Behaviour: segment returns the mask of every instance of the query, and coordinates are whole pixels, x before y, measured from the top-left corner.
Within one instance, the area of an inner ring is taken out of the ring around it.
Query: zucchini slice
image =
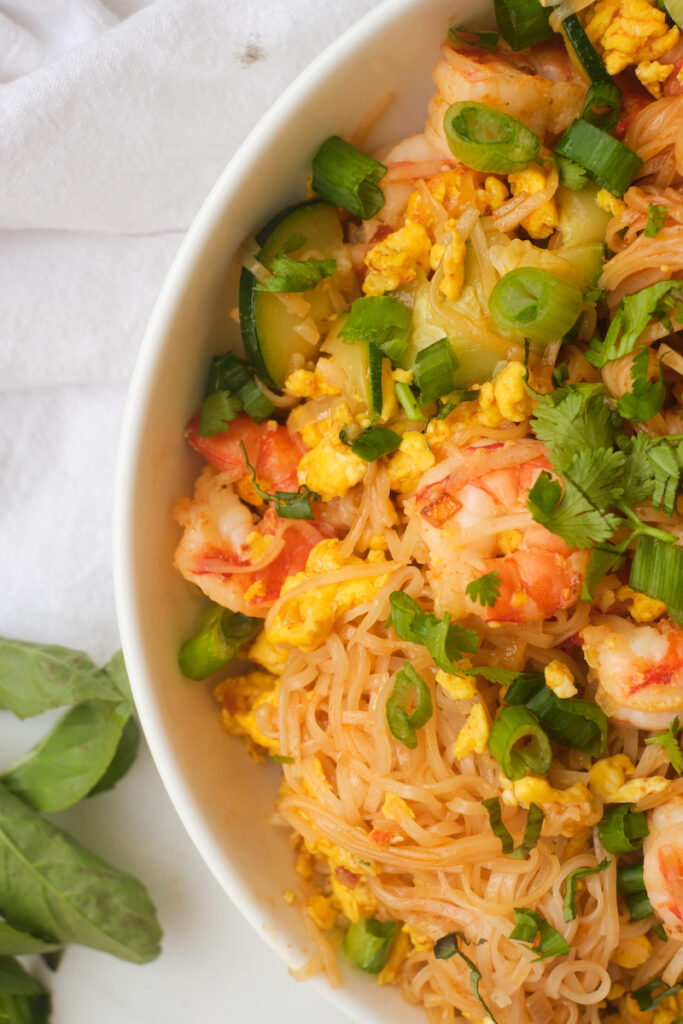
[[[349,314],[344,313],[339,316],[323,345],[323,352],[331,357],[345,371],[346,377],[344,395],[352,413],[359,414],[366,412],[372,422],[376,422],[381,413],[383,401],[383,372],[385,363],[391,369],[389,360],[383,358],[382,352],[376,345],[367,342],[347,343],[338,336]]]
[[[256,290],[257,279],[245,267],[240,277],[239,300],[240,326],[247,356],[258,376],[271,387],[280,390],[287,376],[302,358],[308,361],[317,355],[317,346],[312,345],[295,329],[311,318],[319,329],[334,313],[329,297],[327,279],[320,282],[314,290],[299,294],[309,307],[303,317],[294,311],[289,296]],[[294,259],[311,250],[316,250],[316,257],[337,259],[337,269],[332,277],[335,284],[347,284],[350,264],[343,246],[342,228],[335,207],[323,201],[315,200],[286,209],[271,220],[255,238],[262,248],[257,259],[267,267],[281,251],[286,250]],[[291,240],[301,237],[306,239],[298,248],[290,249]]]

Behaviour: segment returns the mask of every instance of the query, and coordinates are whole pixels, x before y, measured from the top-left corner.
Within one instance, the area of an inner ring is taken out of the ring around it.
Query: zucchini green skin
[[[251,272],[245,268],[241,272],[239,287],[239,304],[240,326],[247,358],[258,376],[270,387],[280,391],[284,383],[283,364],[283,349],[303,352],[310,357],[312,349],[293,333],[280,299],[275,295],[257,290],[257,280]],[[319,214],[322,227],[321,236],[323,243],[320,247],[326,255],[333,256],[337,240],[330,231],[330,226],[338,228],[338,245],[342,242],[341,227],[334,207],[321,200],[311,200],[287,208],[276,215],[257,233],[256,240],[262,247],[258,257],[266,265],[279,253],[288,237],[300,234],[299,222],[306,221],[307,246],[319,248],[311,228]],[[276,320],[281,312],[282,330],[274,330],[267,320]],[[314,292],[304,294],[309,302]]]
[[[611,83],[612,79],[588,37],[576,14],[572,14],[562,22],[562,29],[574,50],[579,61],[586,75],[592,83],[606,82]]]

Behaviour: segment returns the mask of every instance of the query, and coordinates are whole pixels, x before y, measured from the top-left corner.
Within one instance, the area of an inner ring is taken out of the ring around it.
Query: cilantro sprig
[[[640,423],[649,419],[661,409],[665,398],[665,385],[662,378],[660,369],[659,379],[655,381],[648,381],[647,376],[649,361],[649,349],[643,346],[634,358],[630,373],[632,384],[632,390],[621,396],[617,402],[617,410],[621,416],[633,422]]]
[[[573,547],[584,550],[595,547],[583,595],[588,598],[601,578],[618,565],[627,550],[640,536],[647,535],[668,543],[677,540],[672,534],[643,522],[633,510],[634,506],[650,498],[661,508],[666,497],[667,507],[673,510],[683,467],[683,445],[678,438],[650,438],[642,434],[628,438],[622,431],[623,420],[606,402],[600,385],[579,385],[557,390],[546,396],[538,396],[532,427],[536,435],[548,448],[554,473],[542,472],[529,492],[528,505],[534,519]],[[616,531],[624,529],[625,533],[617,543],[614,538]]]
[[[499,573],[494,570],[473,580],[466,586],[465,591],[468,597],[474,602],[487,607],[493,607],[498,599],[501,589],[501,581]]]
[[[255,469],[249,461],[244,441],[240,443],[246,466],[252,477],[252,486],[260,498],[267,502],[272,502],[276,513],[279,518],[284,518],[306,520],[315,520],[315,515],[312,508],[311,501],[320,501],[320,495],[312,491],[305,485],[301,485],[297,491],[291,492],[276,490],[273,494],[263,490],[257,482]]]
[[[644,739],[646,745],[659,745],[663,747],[669,758],[672,767],[679,776],[683,773],[683,752],[680,747],[678,738],[678,734],[680,730],[680,722],[677,715],[671,723],[667,731]]]
[[[425,646],[438,667],[449,673],[455,673],[461,671],[454,662],[461,658],[463,653],[476,653],[479,646],[477,634],[473,631],[452,623],[447,612],[442,619],[423,611],[417,601],[409,595],[401,591],[395,591],[390,596],[391,613],[386,623],[387,628],[392,625],[399,639]]]
[[[671,321],[672,317],[680,326],[683,298],[680,282],[675,280],[663,280],[624,297],[607,331],[604,341],[594,337],[585,353],[585,357],[594,367],[601,369],[608,363],[632,352],[637,346],[640,336],[653,319],[662,321],[671,331],[675,330]]]
[[[296,234],[287,239],[283,248],[271,261],[269,267],[272,273],[264,282],[255,284],[256,290],[280,293],[297,293],[313,290],[321,280],[332,275],[336,271],[337,264],[335,259],[312,259],[302,260],[291,257],[289,253],[305,246],[306,239],[304,235]]]

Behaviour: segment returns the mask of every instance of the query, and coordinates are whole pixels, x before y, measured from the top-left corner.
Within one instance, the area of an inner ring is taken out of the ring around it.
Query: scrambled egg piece
[[[522,535],[521,531],[514,529],[508,529],[500,532],[497,537],[496,543],[501,554],[509,554],[519,549],[522,539]]]
[[[555,789],[544,779],[528,775],[514,782],[501,775],[502,802],[509,806],[522,806],[528,808],[532,802],[540,806],[545,814],[542,831],[542,835],[562,835],[568,837],[577,836],[585,830],[586,826],[594,824],[602,816],[593,803],[591,794],[585,785],[577,783],[565,790]]]
[[[680,33],[676,25],[670,28],[667,24],[665,11],[661,10],[649,0],[598,0],[588,11],[585,27],[588,37],[603,58],[606,69],[610,75],[616,75],[628,66],[643,62],[656,61],[677,43]]]
[[[298,431],[304,443],[308,448],[312,449],[322,441],[331,438],[337,438],[343,427],[354,425],[356,421],[346,402],[339,402],[334,408],[331,415],[303,424]]]
[[[477,416],[482,425],[496,428],[505,420],[518,423],[530,416],[534,405],[532,397],[527,393],[525,386],[526,370],[522,362],[510,361],[492,382],[484,382],[479,392]]]
[[[450,674],[439,668],[436,674],[435,680],[445,691],[452,700],[466,700],[475,698],[477,695],[477,691],[473,678],[463,674]],[[469,662],[462,667],[471,667]]]
[[[546,685],[560,698],[568,698],[573,696],[578,692],[574,682],[574,677],[572,672],[565,664],[558,660],[553,660],[546,666],[544,674]]]
[[[442,270],[442,277],[439,283],[439,291],[450,301],[457,301],[463,288],[465,271],[466,244],[459,235],[454,221],[450,220],[446,224],[446,228],[450,233],[450,238],[435,242],[430,251],[430,267],[435,271],[441,264]]]
[[[400,797],[387,791],[381,811],[382,815],[389,820],[393,820],[399,823],[407,817],[413,819],[415,818],[415,813],[406,802]]]
[[[313,875],[313,857],[309,852],[305,851],[299,853],[296,859],[295,866],[295,871],[298,875],[306,880],[310,880]]]
[[[363,259],[368,271],[363,284],[363,292],[367,295],[381,295],[415,279],[419,268],[426,272],[430,265],[431,238],[423,224],[406,219],[404,226],[390,234],[371,248]]]
[[[326,502],[338,497],[342,497],[354,486],[362,480],[367,469],[367,462],[357,456],[337,438],[329,438],[320,442],[303,457],[299,464],[297,476],[300,485],[307,485],[309,489],[319,494],[322,501]]]
[[[412,948],[412,944],[409,934],[401,929],[397,934],[392,945],[385,965],[378,975],[377,980],[379,985],[393,984],[397,983],[399,971]]]
[[[434,945],[434,941],[416,931],[410,924],[404,922],[402,929],[410,938],[413,946],[417,952],[426,952],[431,951]]]
[[[289,648],[285,645],[277,645],[270,643],[264,629],[257,636],[247,653],[247,658],[258,663],[270,673],[274,675],[281,675],[284,670],[289,654]]]
[[[264,733],[257,723],[255,713],[258,708],[268,705],[276,712],[279,699],[279,679],[267,672],[255,671],[247,674],[226,678],[214,688],[213,694],[222,704],[221,721],[225,729],[233,735],[246,736],[260,748],[264,748],[272,753],[280,754],[279,740]]]
[[[629,938],[622,939],[615,950],[610,959],[615,963],[624,968],[629,969],[634,969],[642,965],[649,957],[652,951],[651,944],[645,935],[640,935]]]
[[[623,754],[603,758],[595,762],[589,770],[589,788],[602,798],[605,803],[614,803],[637,802],[649,793],[658,792],[668,787],[670,783],[666,778],[659,776],[626,780],[633,775],[635,768],[629,757]]]
[[[326,860],[331,873],[337,867],[343,867],[355,874],[361,875],[376,874],[375,865],[369,861],[361,862],[351,854],[322,836],[313,840],[304,837],[304,844],[309,853],[314,857]]]
[[[477,703],[471,710],[465,724],[460,731],[453,747],[453,753],[456,758],[463,759],[474,753],[486,753],[490,728],[485,708],[482,703]]]
[[[304,651],[315,650],[330,634],[337,618],[356,606],[372,600],[376,594],[387,581],[388,575],[384,573],[372,577],[351,579],[344,582],[310,587],[298,595],[282,603],[266,635],[271,643],[289,643]],[[282,596],[302,583],[324,573],[350,566],[360,566],[386,561],[384,551],[370,550],[365,561],[354,554],[344,560],[339,553],[340,541],[336,539],[327,539],[318,543],[309,554],[304,571],[286,578],[281,591]]]
[[[425,431],[425,437],[431,449],[439,451],[442,446],[447,442],[452,435],[453,431],[452,426],[447,423],[445,419],[442,420],[434,418],[428,421]]]
[[[533,239],[547,239],[558,226],[558,212],[554,198],[550,198],[521,221],[521,225]],[[512,195],[516,196],[523,192],[533,195],[543,190],[547,185],[550,170],[546,171],[536,163],[532,163],[522,170],[509,174],[508,179]]]
[[[434,464],[436,460],[424,435],[417,431],[407,431],[403,436],[399,447],[389,461],[388,470],[391,489],[402,494],[415,490],[423,473]]]
[[[603,211],[615,216],[621,212],[626,208],[625,202],[604,188],[599,190],[596,196],[596,203]]]
[[[628,586],[622,586],[617,593],[617,599],[624,601],[630,600],[632,602],[629,611],[630,616],[637,622],[641,623],[652,622],[668,611],[666,604],[634,590]]]
[[[331,899],[321,894],[316,894],[307,900],[306,908],[309,915],[316,925],[323,930],[328,930],[334,927],[336,923],[336,912]]]
[[[356,923],[361,917],[372,917],[378,908],[378,901],[365,882],[358,880],[352,887],[344,883],[337,875],[336,871],[333,870],[330,875],[330,880],[333,892],[333,901],[350,921]]]
[[[483,187],[476,190],[475,197],[475,201],[481,213],[486,214],[497,210],[509,197],[509,192],[505,184],[499,179],[493,176],[486,176]]]
[[[303,369],[298,369],[289,374],[284,383],[284,391],[293,396],[310,399],[340,394],[342,389],[330,382],[327,371],[332,362],[330,359],[320,358],[313,372]]]
[[[661,64],[659,61],[654,60],[650,61],[642,61],[636,66],[635,73],[641,83],[651,94],[654,98],[660,98],[662,93],[662,83],[666,81],[672,72],[674,65],[666,64]]]
[[[425,183],[428,194],[427,198],[420,189],[413,192],[409,197],[406,210],[406,219],[411,221],[420,223],[426,228],[433,231],[435,227],[435,204],[441,205],[448,214],[452,214],[457,208],[459,202],[463,177],[465,172],[461,165],[436,175]],[[430,202],[430,195],[435,202]]]

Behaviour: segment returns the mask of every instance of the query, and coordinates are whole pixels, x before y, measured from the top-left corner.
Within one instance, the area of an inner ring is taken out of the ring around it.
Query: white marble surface
[[[0,0],[0,180],[0,572],[0,634],[84,648],[101,662],[118,646],[111,582],[110,527],[115,451],[126,388],[147,318],[166,271],[191,218],[225,163],[268,105],[323,46],[374,5],[373,0],[260,0]],[[146,750],[120,787],[58,816],[58,820],[106,858],[144,878],[156,902],[165,933],[163,956],[141,968],[72,946],[55,976],[38,966],[54,992],[53,1024],[218,1024],[222,1021],[342,1024],[343,1020],[310,985],[299,985],[227,901],[182,830]],[[0,771],[45,731],[44,720],[21,723],[0,712]]]

